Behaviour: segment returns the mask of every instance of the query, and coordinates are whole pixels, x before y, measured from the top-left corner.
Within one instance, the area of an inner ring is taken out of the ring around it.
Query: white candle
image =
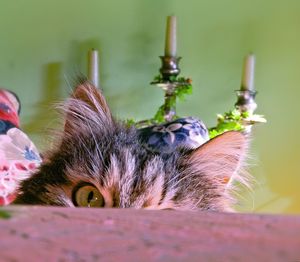
[[[241,90],[247,90],[254,91],[254,79],[255,61],[255,56],[252,54],[250,54],[246,56],[244,60],[244,64],[242,77]]]
[[[176,16],[168,16],[167,19],[166,33],[165,44],[165,56],[169,56],[176,57],[177,42],[176,31],[177,29],[177,25]]]
[[[94,86],[99,87],[99,66],[98,51],[93,49],[89,51],[88,56],[88,78]]]

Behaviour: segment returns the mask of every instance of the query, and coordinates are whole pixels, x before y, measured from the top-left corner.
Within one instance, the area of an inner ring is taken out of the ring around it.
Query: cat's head
[[[53,205],[73,207],[77,206],[134,208],[190,210],[194,209],[224,211],[229,211],[234,200],[232,193],[233,184],[234,180],[246,180],[240,173],[247,147],[247,140],[243,134],[238,132],[228,132],[213,139],[196,149],[192,150],[181,149],[167,154],[154,153],[148,150],[140,141],[136,129],[127,127],[113,118],[102,93],[86,81],[78,84],[73,94],[64,105],[65,113],[64,131],[58,139],[56,148],[46,152],[44,161],[37,172],[21,184],[18,196],[14,203],[21,204]]]

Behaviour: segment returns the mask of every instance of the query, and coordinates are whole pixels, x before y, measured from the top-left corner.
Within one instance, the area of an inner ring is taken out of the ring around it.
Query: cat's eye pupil
[[[90,203],[94,196],[94,192],[93,191],[90,191],[89,195],[88,193],[88,197],[87,202]]]
[[[105,204],[104,199],[102,195],[96,187],[92,185],[86,185],[79,187],[73,194],[73,202],[75,206],[84,207],[103,207]]]

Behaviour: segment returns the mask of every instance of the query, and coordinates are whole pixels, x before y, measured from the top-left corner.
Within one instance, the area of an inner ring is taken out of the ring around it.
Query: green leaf
[[[10,219],[11,218],[11,214],[7,211],[2,209],[1,211],[0,209],[0,219]]]
[[[154,117],[154,121],[160,123],[164,122],[164,105],[160,106],[160,107],[156,113]]]
[[[251,115],[250,112],[246,111],[244,112],[242,112],[241,115],[242,118],[247,118]]]
[[[128,127],[130,127],[134,125],[136,124],[134,123],[136,123],[134,119],[126,119],[125,121],[125,125]]]
[[[209,135],[210,139],[211,139],[219,135],[221,133],[219,132],[215,129],[213,129],[209,131]]]
[[[170,76],[169,80],[172,82],[175,82],[176,80],[176,76]]]

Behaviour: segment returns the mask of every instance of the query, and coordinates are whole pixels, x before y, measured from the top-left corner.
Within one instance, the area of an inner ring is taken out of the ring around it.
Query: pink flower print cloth
[[[25,133],[19,129],[19,115],[20,105],[17,96],[11,92],[7,90],[0,89],[0,205],[6,205],[12,202],[15,198],[20,181],[21,181],[27,178],[34,172],[41,162],[40,156],[35,146]]]

